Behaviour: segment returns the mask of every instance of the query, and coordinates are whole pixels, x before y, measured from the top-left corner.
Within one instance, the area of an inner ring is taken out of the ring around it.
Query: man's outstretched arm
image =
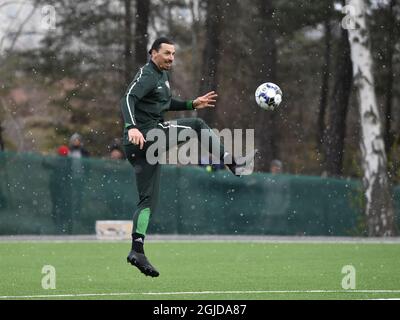
[[[213,91],[211,91],[204,95],[196,98],[195,100],[182,101],[174,98],[171,100],[170,111],[179,111],[192,110],[201,109],[207,107],[215,107],[215,105],[217,94]]]

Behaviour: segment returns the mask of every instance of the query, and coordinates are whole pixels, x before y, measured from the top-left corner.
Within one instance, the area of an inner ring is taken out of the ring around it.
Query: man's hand
[[[214,92],[216,91],[211,91],[204,95],[196,98],[193,102],[193,107],[196,109],[200,109],[208,107],[215,107],[215,103],[216,101],[215,99],[218,95]]]
[[[140,149],[143,149],[144,144],[146,141],[143,136],[141,132],[137,129],[135,128],[131,128],[133,129],[128,130],[128,140],[135,145],[140,145]]]

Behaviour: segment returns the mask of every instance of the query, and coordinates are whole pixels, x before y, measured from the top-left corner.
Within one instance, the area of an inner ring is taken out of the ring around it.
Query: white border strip
[[[400,244],[400,237],[373,237],[369,238],[353,237],[314,236],[277,236],[255,235],[172,235],[150,234],[146,238],[148,242],[179,242],[183,243],[202,242],[208,242],[212,243],[221,242],[228,242],[232,243],[243,242],[272,243],[313,243],[322,244],[326,243],[335,244],[349,243],[358,244]],[[58,243],[79,242],[117,242],[114,240],[98,240],[95,234],[89,235],[0,235],[0,244],[4,243],[19,242],[29,242],[33,243],[40,242]]]
[[[0,299],[21,299],[30,298],[34,299],[37,298],[63,298],[86,297],[115,296],[133,296],[137,295],[150,296],[175,295],[202,295],[225,294],[286,294],[309,293],[344,293],[348,294],[355,293],[368,293],[372,294],[393,293],[400,293],[400,290],[261,290],[257,291],[247,290],[242,291],[202,291],[172,292],[134,292],[112,293],[93,293],[71,294],[36,295],[5,296],[0,296]]]

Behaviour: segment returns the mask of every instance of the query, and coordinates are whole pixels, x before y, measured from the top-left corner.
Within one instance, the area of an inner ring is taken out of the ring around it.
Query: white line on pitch
[[[52,298],[85,297],[108,296],[118,296],[141,295],[194,295],[217,294],[268,294],[313,293],[370,293],[374,294],[381,293],[400,293],[400,290],[261,290],[259,291],[200,291],[196,292],[192,291],[184,292],[137,292],[115,293],[94,293],[72,294],[64,294],[42,295],[31,295],[9,296],[0,296],[0,299],[9,299],[40,298]]]

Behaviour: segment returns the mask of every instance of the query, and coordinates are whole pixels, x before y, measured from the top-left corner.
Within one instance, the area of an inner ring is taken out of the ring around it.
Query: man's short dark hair
[[[161,37],[157,39],[153,42],[153,43],[149,51],[149,54],[151,54],[152,50],[154,50],[158,51],[163,43],[169,44],[172,45],[174,44],[171,40],[165,37]]]

